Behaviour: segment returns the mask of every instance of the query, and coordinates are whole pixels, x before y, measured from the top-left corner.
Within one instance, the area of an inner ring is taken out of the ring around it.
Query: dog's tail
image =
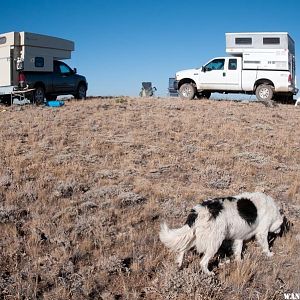
[[[187,250],[193,246],[193,242],[195,238],[194,235],[194,230],[187,225],[184,225],[183,227],[176,229],[169,229],[168,225],[166,223],[162,223],[161,225],[161,229],[159,235],[161,241],[164,245],[170,249],[175,252],[179,252]]]

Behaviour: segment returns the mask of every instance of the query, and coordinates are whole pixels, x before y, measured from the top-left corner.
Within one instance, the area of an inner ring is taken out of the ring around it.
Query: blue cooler
[[[54,100],[49,100],[48,102],[47,100],[45,105],[51,107],[60,107],[64,105],[64,101]]]

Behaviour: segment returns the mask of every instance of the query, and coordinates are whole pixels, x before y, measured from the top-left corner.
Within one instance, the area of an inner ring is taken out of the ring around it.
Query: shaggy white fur
[[[267,238],[269,232],[279,233],[283,218],[278,207],[273,199],[265,194],[256,192],[254,193],[245,193],[232,197],[209,199],[200,204],[195,206],[191,211],[186,223],[183,227],[176,229],[169,229],[166,223],[161,224],[161,229],[159,235],[161,241],[170,249],[178,254],[176,261],[181,267],[185,252],[195,246],[199,253],[204,253],[200,263],[203,271],[208,274],[213,275],[208,269],[209,260],[214,256],[225,239],[233,240],[233,249],[236,260],[240,260],[242,251],[243,241],[251,238],[255,236],[263,251],[268,256],[272,256],[273,252],[270,252]]]

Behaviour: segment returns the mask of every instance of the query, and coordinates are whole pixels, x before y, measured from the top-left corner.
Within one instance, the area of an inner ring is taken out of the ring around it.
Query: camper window
[[[5,44],[6,42],[6,37],[0,37],[0,44]]]
[[[235,38],[235,44],[238,45],[252,45],[252,38],[244,37],[246,38]]]
[[[270,37],[266,38],[263,38],[263,44],[265,45],[269,44],[268,45],[272,44],[270,45],[280,44],[280,38]]]
[[[39,68],[43,68],[44,66],[44,58],[42,57],[35,57],[35,67]]]

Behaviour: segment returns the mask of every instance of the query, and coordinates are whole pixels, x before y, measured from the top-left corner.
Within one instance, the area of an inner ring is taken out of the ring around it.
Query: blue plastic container
[[[45,105],[51,107],[60,107],[64,105],[64,101],[56,100],[51,100],[47,101]]]

